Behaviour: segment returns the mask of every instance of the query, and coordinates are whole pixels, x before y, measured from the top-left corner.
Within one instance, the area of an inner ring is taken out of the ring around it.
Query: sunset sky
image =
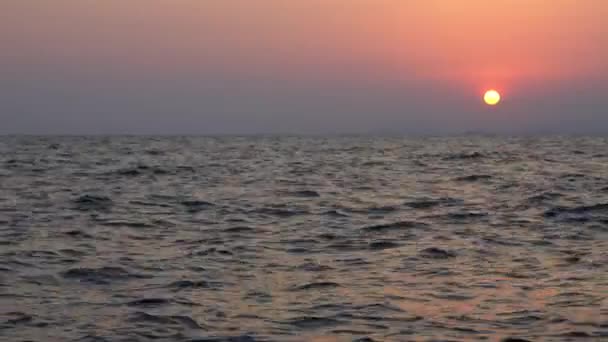
[[[1,0],[0,13],[0,133],[156,133],[179,134],[303,133],[404,133],[419,134],[458,133],[467,131],[518,132],[608,133],[608,112],[605,100],[608,96],[608,0],[163,0]],[[504,100],[495,107],[486,106],[482,100],[485,89],[498,89]]]

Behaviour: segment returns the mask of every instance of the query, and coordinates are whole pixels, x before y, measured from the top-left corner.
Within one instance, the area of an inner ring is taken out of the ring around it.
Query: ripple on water
[[[93,236],[81,230],[70,230],[63,233],[66,235],[74,238],[89,239],[93,238]]]
[[[381,250],[397,248],[401,246],[401,244],[391,241],[374,241],[369,244],[369,248],[372,250]]]
[[[392,223],[367,226],[362,228],[363,232],[380,233],[393,231],[424,228],[428,226],[427,224],[421,222],[409,221],[402,221],[398,222]]]
[[[462,182],[473,182],[484,181],[492,179],[492,177],[491,175],[487,175],[479,174],[481,175],[474,174],[476,175],[472,175],[460,177],[456,178],[455,181]]]
[[[309,190],[300,190],[302,191],[298,191],[291,193],[291,194],[296,197],[310,198],[314,198],[321,197],[321,196],[317,191]]]
[[[354,342],[375,342],[377,341],[372,338],[368,337],[363,337],[361,338],[357,338],[352,341]],[[356,334],[352,332],[351,332],[350,334]]]
[[[253,233],[259,230],[257,229],[246,226],[234,226],[236,227],[232,227],[224,229],[225,232],[229,233],[233,233],[237,234],[242,233]]]
[[[108,284],[114,281],[133,279],[144,279],[153,277],[151,276],[130,272],[123,268],[119,267],[103,267],[99,268],[72,268],[62,273],[62,276],[67,279],[75,279],[84,282],[88,282],[102,284]]]
[[[309,330],[313,330],[331,327],[337,326],[345,323],[345,322],[329,317],[301,316],[303,317],[297,317],[284,322],[286,323],[300,329]]]
[[[446,197],[436,199],[424,198],[411,201],[404,203],[404,205],[413,209],[419,209],[421,210],[426,209],[430,209],[442,206],[454,206],[462,203],[462,200],[454,198]]]
[[[167,285],[167,287],[176,291],[190,289],[208,289],[216,287],[221,284],[214,284],[214,283],[202,280],[197,281],[185,280],[180,280],[171,283]]]
[[[205,210],[215,207],[215,204],[206,201],[200,200],[185,200],[180,203],[187,209],[188,212],[194,213]]]
[[[169,299],[163,298],[143,298],[126,303],[127,306],[140,307],[155,307],[167,305],[173,302]]]
[[[598,203],[598,204],[578,206],[574,207],[555,207],[546,211],[544,215],[546,218],[550,218],[568,222],[578,222],[599,221],[608,220],[608,203]]]
[[[436,247],[429,247],[419,252],[419,255],[425,258],[436,259],[445,259],[454,258],[458,255],[456,253],[452,251],[446,250]]]
[[[307,212],[303,210],[284,208],[280,208],[267,207],[254,210],[253,213],[258,213],[267,216],[271,216],[282,218],[288,218],[296,216],[303,215],[307,214]]]
[[[308,262],[297,266],[297,269],[302,271],[313,272],[321,272],[334,270],[335,269],[331,267],[326,265],[322,265],[317,263],[312,262]]]
[[[476,152],[468,153],[455,153],[449,154],[442,159],[449,161],[454,160],[472,160],[485,158],[486,156],[480,152],[474,151]]]
[[[34,318],[32,316],[22,312],[9,312],[1,314],[0,319],[2,319],[2,323],[1,323],[0,327],[4,327],[7,328],[16,326],[32,322]]]
[[[291,288],[292,291],[301,291],[316,290],[331,289],[341,287],[341,285],[334,282],[325,281],[321,282],[317,282],[309,283],[297,286]]]
[[[187,316],[175,315],[155,315],[144,312],[138,311],[133,313],[129,315],[128,321],[132,323],[150,323],[158,325],[173,326],[178,326],[187,328],[192,329],[201,329],[204,327],[202,325],[191,317]]]
[[[238,336],[234,336],[216,337],[210,337],[198,338],[190,339],[189,342],[247,342],[266,341],[264,340],[258,340],[253,337],[254,336],[248,335],[242,335]]]
[[[447,214],[443,218],[456,223],[461,223],[459,224],[475,221],[485,218],[489,215],[485,212],[465,211],[461,211],[457,212],[452,212]]]
[[[109,209],[113,206],[113,201],[109,197],[97,195],[83,195],[73,200],[76,210],[85,211],[104,211]]]

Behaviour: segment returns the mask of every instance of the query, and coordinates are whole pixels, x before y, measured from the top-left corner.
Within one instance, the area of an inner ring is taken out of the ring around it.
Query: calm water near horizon
[[[608,137],[547,137],[511,138],[470,136],[446,138],[353,137],[14,137],[0,137],[0,341],[497,341],[517,338],[533,341],[608,340]]]

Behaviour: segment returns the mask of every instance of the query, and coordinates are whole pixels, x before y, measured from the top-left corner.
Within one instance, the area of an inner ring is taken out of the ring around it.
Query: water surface
[[[411,139],[402,138],[192,137],[2,137],[0,145],[0,339],[10,341],[320,341],[499,340],[509,338],[561,341],[577,339],[599,340],[608,337],[608,139],[579,137],[515,138],[470,137]]]

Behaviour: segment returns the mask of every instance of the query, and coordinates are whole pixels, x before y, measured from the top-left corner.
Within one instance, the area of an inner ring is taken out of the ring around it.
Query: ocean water
[[[1,137],[0,145],[0,340],[6,341],[520,341],[608,340],[608,139],[577,137],[499,138],[470,136],[446,138],[340,137],[330,138],[272,137]]]

